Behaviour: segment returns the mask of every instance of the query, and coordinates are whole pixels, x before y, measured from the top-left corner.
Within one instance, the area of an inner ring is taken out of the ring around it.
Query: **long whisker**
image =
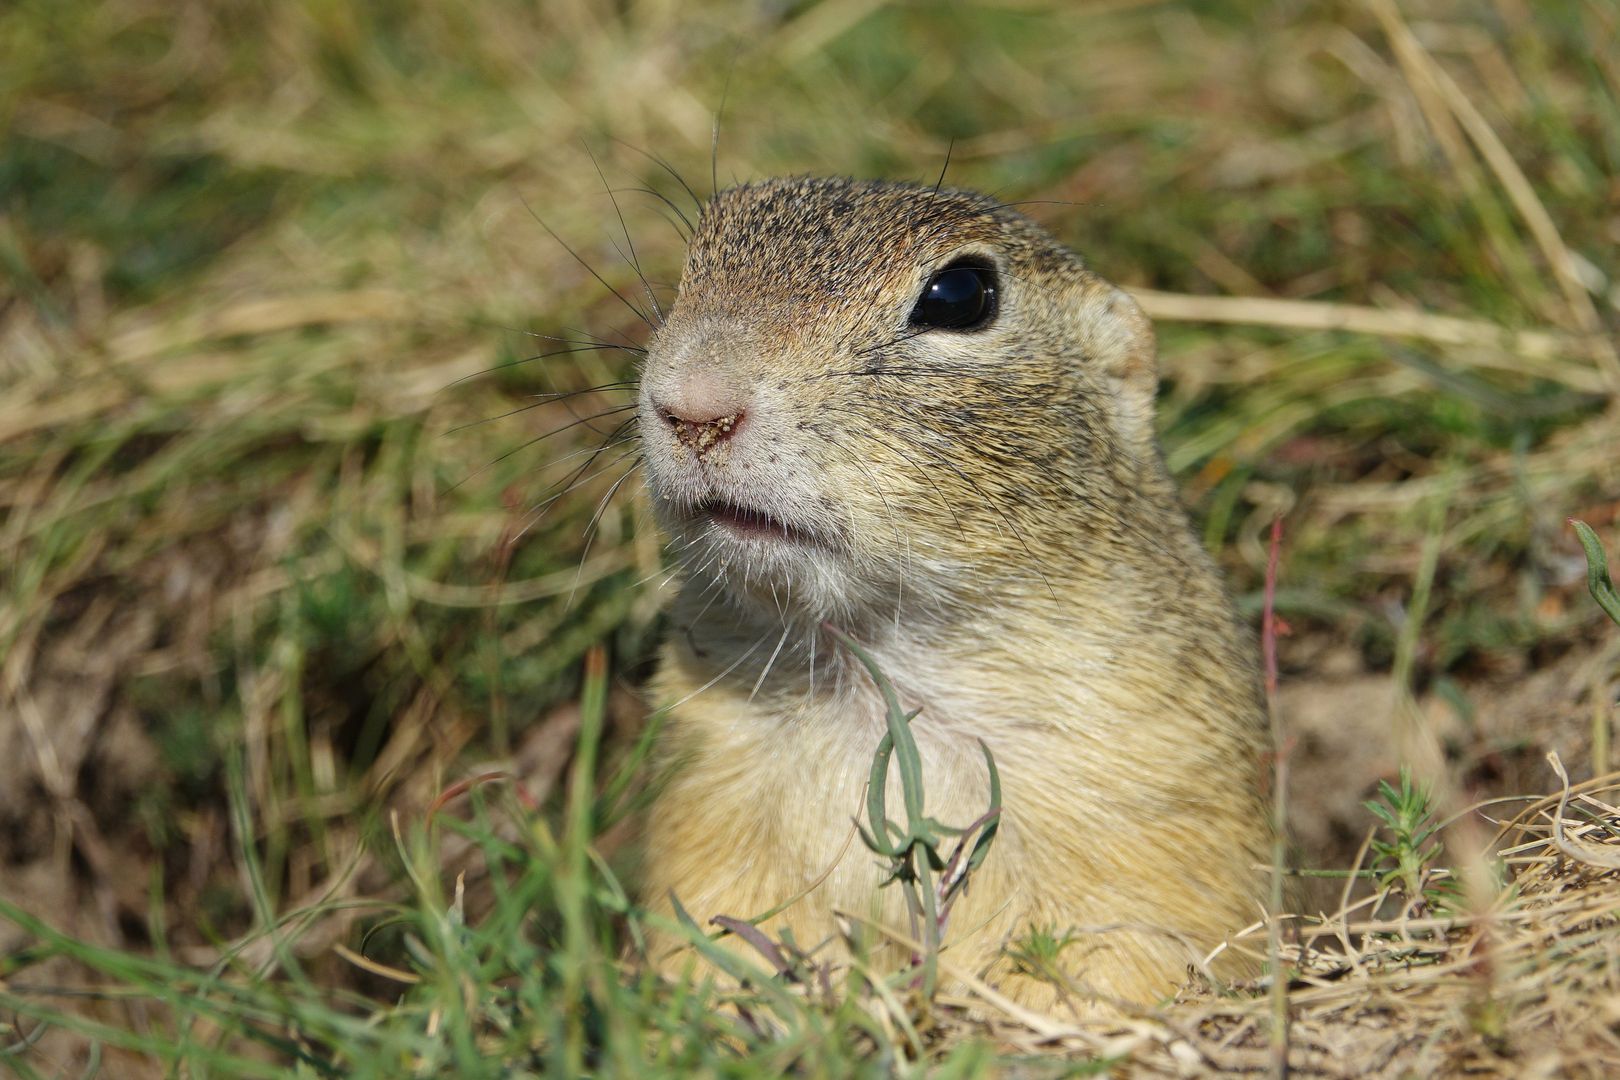
[[[785,621],[783,631],[774,649],[760,673],[753,686],[748,697],[748,702],[752,702],[767,678],[783,648],[789,636],[792,624]]]
[[[631,402],[582,417],[523,442],[498,456],[491,464],[497,463],[529,447],[563,432],[579,426],[589,424],[591,421],[633,410],[638,407],[638,403]]]
[[[692,230],[692,225],[682,209],[669,198],[656,190],[649,187],[633,187],[620,190],[648,195],[658,200],[680,219],[680,225],[666,215],[662,215],[674,228],[683,241],[689,240]]]
[[[496,328],[525,335],[532,338],[564,343],[579,346],[588,345],[603,349],[625,351],[639,356],[645,354],[646,349],[631,342],[626,344],[608,342],[573,328],[564,328],[580,335],[578,339],[545,334],[523,328],[503,327]]]
[[[643,463],[644,457],[638,456],[618,479],[610,487],[599,502],[584,532],[587,552],[591,541],[598,531],[598,526],[608,505],[623,484]]]
[[[692,200],[697,211],[701,213],[704,207],[704,203],[686,181],[683,176],[666,161],[660,157],[621,139],[616,138],[612,140],[649,159],[667,172],[686,192]],[[691,229],[691,222],[687,221],[688,228]],[[671,208],[681,212],[671,204]],[[682,219],[686,220],[685,215],[681,214]]]
[[[642,464],[643,460],[639,455],[616,481],[612,485],[600,501],[584,533],[585,541],[580,558],[575,580],[570,590],[565,607],[571,606],[583,577],[584,570],[591,548],[598,533],[597,526],[607,506],[623,484]]]
[[[584,470],[588,468],[594,458],[587,461],[564,488],[540,503],[531,512],[531,517],[515,535],[519,538],[540,522],[555,504],[577,488],[611,471],[621,462],[637,453],[633,450],[620,455],[598,470],[585,474]]]
[[[636,404],[632,403],[577,420],[549,431],[508,450],[478,468],[450,487],[447,491],[455,491],[497,464],[529,447],[561,432],[602,417],[636,408]],[[634,423],[633,419],[627,423]]]
[[[522,364],[561,355],[604,350],[623,350],[623,346],[609,343],[588,342],[575,344],[572,347],[548,351],[495,365],[470,374],[459,377],[446,384],[441,390],[448,389],[466,381]]]
[[[930,472],[921,465],[900,447],[869,430],[866,435],[882,446],[904,459],[933,489],[941,504],[952,517],[961,536],[965,539],[966,534],[964,525],[957,511]]]
[[[859,377],[874,378],[884,376],[915,378],[954,378],[983,377],[990,373],[989,369],[971,371],[941,366],[936,368],[909,367],[903,368],[888,367],[824,372],[805,377],[807,382],[840,377]]]
[[[851,459],[866,476],[870,485],[882,503],[892,531],[903,552],[901,567],[896,589],[895,616],[896,627],[899,627],[904,595],[906,572],[911,567],[911,548],[909,534],[900,529],[893,508],[883,487],[865,462],[836,439],[818,427],[811,427],[815,432]]]
[[[841,442],[832,436],[820,424],[812,424],[808,428],[843,453],[863,472],[874,492],[879,498],[884,507],[886,516],[897,541],[905,545],[905,537],[899,528],[893,509],[885,491],[872,472],[868,464]]]
[[[625,344],[604,343],[611,347],[620,349],[643,358],[647,352],[645,347],[634,344],[629,337],[615,328],[614,333],[620,336]],[[576,333],[582,333],[574,328],[564,328]]]
[[[657,330],[657,326],[648,315],[616,289],[581,256],[571,247],[525,202],[524,204],[531,216],[552,238],[558,244],[598,282],[651,329]]]
[[[939,174],[932,188],[932,193],[937,196],[940,191],[951,161],[952,154],[954,150],[955,139],[953,136],[947,145],[947,152]]]
[[[510,417],[548,404],[552,404],[586,394],[632,389],[638,384],[631,382],[621,382],[606,384],[569,392],[555,392],[533,396],[539,399],[505,412],[452,427],[441,434],[448,435]]]
[[[768,634],[760,637],[752,646],[729,665],[704,684],[668,707],[670,709],[678,708],[715,685],[734,671],[753,655],[768,638]]]
[[[999,502],[988,495],[971,476],[950,460],[924,444],[913,443],[933,460],[946,467],[972,489],[998,516],[1029,557],[1030,563],[1055,601],[1057,595],[1022,533],[1007,514]]]
[[[636,428],[639,419],[633,416],[623,421],[607,434],[603,441],[593,448],[589,448],[589,455],[585,463],[573,474],[575,478],[591,467],[597,457],[612,447],[626,443],[637,442],[640,438],[639,431],[626,436],[626,432]],[[545,490],[548,492],[560,486],[571,487],[573,482],[572,478],[565,478]],[[580,455],[575,453],[556,460],[561,461]]]
[[[615,447],[635,442],[640,439],[639,433],[610,440],[604,443],[583,448],[562,456],[548,460],[542,468],[549,468],[579,457],[600,453]]]
[[[711,579],[711,583],[704,591],[709,594],[703,607],[696,615],[694,621],[700,621],[724,591],[723,583],[719,578]]]
[[[712,129],[711,148],[711,198],[719,193],[718,182],[718,153],[721,123],[736,66],[740,48],[740,43],[733,48],[719,104],[716,111]]]
[[[663,313],[651,286],[642,270],[635,248],[621,209],[614,192],[609,184],[598,160],[587,144],[585,148],[613,207],[628,249],[628,255],[621,254],[634,270],[653,309],[658,325],[664,321]]]
[[[590,467],[597,457],[610,448],[628,442],[633,442],[639,440],[639,435],[623,438],[624,432],[636,424],[636,419],[632,417],[618,426],[598,445],[565,456],[547,464],[554,464],[585,454],[589,455],[585,463],[570,476],[549,486],[543,493],[553,491],[561,486],[564,490],[543,505],[548,505],[568,492],[581,474]],[[523,447],[518,447],[501,457],[505,458]],[[583,419],[570,426],[585,422]]]

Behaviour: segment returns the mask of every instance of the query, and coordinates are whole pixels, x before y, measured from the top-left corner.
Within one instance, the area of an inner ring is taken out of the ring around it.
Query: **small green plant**
[[[890,862],[886,884],[898,884],[905,896],[913,936],[924,948],[914,959],[922,1001],[930,1000],[937,982],[937,960],[952,906],[990,850],[998,828],[1001,801],[999,776],[990,749],[981,742],[989,777],[989,804],[985,813],[964,828],[948,827],[925,814],[921,756],[909,725],[918,713],[903,711],[894,688],[872,657],[844,633],[829,626],[829,631],[862,663],[885,700],[887,729],[874,754],[867,795],[868,828],[857,825],[866,847]],[[887,782],[891,758],[898,766],[906,822],[903,826],[887,818]],[[942,852],[948,837],[958,838],[948,857]]]
[[[1006,955],[1016,972],[1046,981],[1060,987],[1065,985],[1065,975],[1060,963],[1062,953],[1079,940],[1079,936],[1071,930],[1058,931],[1054,926],[1031,925],[1024,935],[1008,944]]]
[[[1436,878],[1434,864],[1443,847],[1437,838],[1440,827],[1433,814],[1430,789],[1425,785],[1415,784],[1408,766],[1401,766],[1398,787],[1380,780],[1379,797],[1363,804],[1381,822],[1384,835],[1374,837],[1370,843],[1373,875],[1381,888],[1398,890],[1410,904],[1425,908],[1440,906],[1453,892],[1450,880]]]
[[[1587,566],[1588,588],[1595,601],[1616,625],[1620,627],[1620,597],[1610,576],[1605,551],[1594,530],[1584,522],[1572,519],[1570,523],[1583,547]],[[1601,775],[1610,771],[1611,710],[1599,709],[1592,716],[1592,763],[1594,774]]]
[[[1571,519],[1571,523],[1584,550],[1588,571],[1588,587],[1591,595],[1615,624],[1620,625],[1620,595],[1610,577],[1605,551],[1594,530],[1584,522]]]

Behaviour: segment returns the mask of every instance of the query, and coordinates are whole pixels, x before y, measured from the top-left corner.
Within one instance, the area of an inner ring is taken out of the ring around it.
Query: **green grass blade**
[[[886,795],[886,780],[894,742],[891,734],[885,732],[874,755],[869,777],[867,796],[867,809],[871,832],[869,840],[864,830],[862,834],[868,846],[878,854],[887,857],[894,857],[897,853],[887,836]]]
[[[849,650],[866,669],[884,700],[889,734],[892,740],[894,757],[899,768],[905,805],[909,821],[914,831],[924,820],[924,795],[920,753],[910,729],[910,722],[918,713],[904,713],[892,684],[871,656],[848,635],[827,624],[827,629]]]
[[[1587,579],[1590,593],[1611,620],[1620,626],[1620,598],[1610,576],[1605,551],[1594,530],[1583,521],[1574,520],[1570,521],[1583,547],[1587,563]]]

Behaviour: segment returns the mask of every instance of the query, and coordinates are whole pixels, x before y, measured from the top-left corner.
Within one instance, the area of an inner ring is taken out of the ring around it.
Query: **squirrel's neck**
[[[672,611],[671,646],[696,683],[739,688],[766,702],[837,696],[868,680],[862,668],[833,632],[842,632],[868,652],[897,686],[985,685],[982,668],[994,668],[1011,678],[1053,679],[1046,666],[1059,667],[1062,680],[1105,681],[1132,667],[1163,670],[1189,642],[1224,653],[1238,634],[1211,563],[1187,531],[1128,532],[1109,543],[1074,552],[1054,552],[1039,571],[983,575],[942,596],[917,587],[886,612],[867,612],[853,622],[820,621],[811,612],[779,612],[747,598],[714,593],[712,583],[688,582]]]

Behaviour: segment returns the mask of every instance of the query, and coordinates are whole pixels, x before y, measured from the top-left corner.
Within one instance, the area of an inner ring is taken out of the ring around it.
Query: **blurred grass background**
[[[1620,385],[1620,51],[1620,10],[1606,0],[1211,3],[1098,2],[536,3],[11,0],[0,22],[0,896],[103,948],[197,959],[310,898],[401,895],[387,815],[420,815],[451,782],[488,768],[514,768],[547,807],[572,759],[581,657],[606,643],[617,688],[605,707],[604,769],[632,754],[645,711],[630,694],[656,641],[661,557],[632,481],[603,506],[613,468],[541,516],[534,512],[616,421],[604,417],[540,437],[630,399],[627,389],[556,402],[536,397],[634,378],[630,355],[607,349],[525,360],[576,336],[635,343],[646,330],[547,234],[542,219],[614,285],[631,290],[611,187],[648,276],[672,293],[682,245],[667,205],[711,189],[711,135],[724,100],[713,172],[721,184],[785,172],[934,179],[949,154],[949,182],[1013,198],[1161,317],[1163,439],[1205,536],[1253,612],[1271,516],[1288,516],[1281,608],[1294,627],[1283,656],[1300,680],[1328,666],[1433,696],[1463,727],[1445,749],[1500,782],[1503,752],[1538,760],[1536,735],[1469,731],[1481,691],[1577,656],[1559,678],[1572,760],[1606,760],[1608,653],[1563,519],[1580,514],[1611,538],[1620,509],[1613,398]],[[1364,308],[1409,315],[1400,333],[1341,332]],[[35,938],[0,922],[0,955]],[[342,922],[307,945],[314,958],[349,931]]]

